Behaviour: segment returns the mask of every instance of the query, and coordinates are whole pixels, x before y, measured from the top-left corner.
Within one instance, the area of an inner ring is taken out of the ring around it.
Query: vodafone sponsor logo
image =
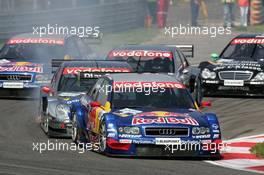
[[[158,82],[152,81],[154,82],[114,82],[113,86],[115,87],[113,88],[132,88],[149,87],[166,88],[174,88],[183,89],[186,87],[182,84],[177,82]]]
[[[43,44],[60,45],[64,45],[64,39],[60,38],[12,38],[6,42],[8,43],[6,44],[12,44],[10,45],[15,44]]]
[[[129,50],[126,50],[122,51],[114,51],[110,52],[109,56],[110,58],[117,57],[165,57],[172,58],[172,53],[170,52],[158,51],[154,51],[138,50],[132,50],[134,51]]]
[[[132,119],[132,125],[136,125],[149,124],[180,124],[189,125],[198,126],[199,124],[196,120],[190,117],[183,118],[183,119],[172,117],[162,117],[155,119],[149,119],[138,117],[136,117]]]
[[[264,38],[237,38],[233,40],[231,44],[264,44]]]
[[[20,66],[4,67],[0,66],[0,72],[9,72],[7,71],[14,72],[28,72],[39,73],[43,73],[43,68],[41,67],[34,67]]]
[[[131,70],[127,68],[90,68],[80,67],[76,67],[74,68],[64,68],[63,73],[64,75],[69,74],[78,74],[80,72],[92,72],[90,73],[97,72],[114,73],[124,73],[131,72]]]

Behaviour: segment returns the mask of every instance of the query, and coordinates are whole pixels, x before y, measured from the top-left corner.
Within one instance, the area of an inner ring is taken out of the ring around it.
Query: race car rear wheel
[[[104,121],[103,121],[100,126],[99,135],[99,151],[102,153],[104,153],[107,147],[106,140],[107,136],[106,125]]]

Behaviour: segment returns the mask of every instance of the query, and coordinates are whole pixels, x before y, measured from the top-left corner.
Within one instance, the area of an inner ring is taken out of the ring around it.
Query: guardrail
[[[5,39],[16,34],[27,32],[33,32],[33,26],[47,26],[47,24],[62,26],[99,26],[102,32],[116,32],[138,27],[144,26],[144,21],[146,13],[146,0],[130,0],[128,1],[119,1],[111,3],[104,3],[96,5],[92,5],[88,7],[82,7],[62,9],[39,11],[34,11],[25,13],[15,14],[0,14],[0,39]]]

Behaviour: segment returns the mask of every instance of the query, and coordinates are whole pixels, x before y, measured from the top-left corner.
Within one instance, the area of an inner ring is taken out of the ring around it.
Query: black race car
[[[230,41],[230,42],[220,55],[216,54],[211,54],[211,61],[200,62],[199,68],[201,69],[202,83],[203,90],[205,95],[210,96],[218,95],[225,96],[237,96],[260,96],[264,95],[264,34],[249,34],[245,35],[240,35]]]
[[[52,65],[58,65],[62,63],[60,67],[57,70],[52,79],[51,84],[47,86],[43,86],[41,89],[41,97],[39,103],[39,115],[41,127],[48,136],[53,137],[59,136],[62,137],[71,137],[72,127],[71,123],[69,119],[70,113],[70,108],[71,104],[79,101],[79,96],[83,94],[89,90],[96,82],[99,77],[107,73],[118,73],[131,72],[132,68],[125,62],[109,61],[101,60],[67,60],[69,61],[61,60],[54,60]],[[82,72],[85,72],[85,77],[80,76]]]
[[[114,60],[125,61],[129,63],[133,69],[134,72],[143,73],[165,73],[175,77],[176,80],[181,82],[189,89],[199,106],[201,104],[203,95],[201,88],[201,84],[200,69],[191,66],[186,58],[187,57],[193,57],[194,53],[194,49],[193,45],[125,45],[114,49],[108,53],[107,60]]]

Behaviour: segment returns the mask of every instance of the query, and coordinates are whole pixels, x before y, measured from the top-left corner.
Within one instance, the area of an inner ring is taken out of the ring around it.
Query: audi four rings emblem
[[[174,129],[159,129],[159,134],[162,135],[175,135],[176,134],[176,130]]]
[[[8,75],[7,78],[9,80],[16,80],[16,81],[20,80],[19,76],[17,75]]]

